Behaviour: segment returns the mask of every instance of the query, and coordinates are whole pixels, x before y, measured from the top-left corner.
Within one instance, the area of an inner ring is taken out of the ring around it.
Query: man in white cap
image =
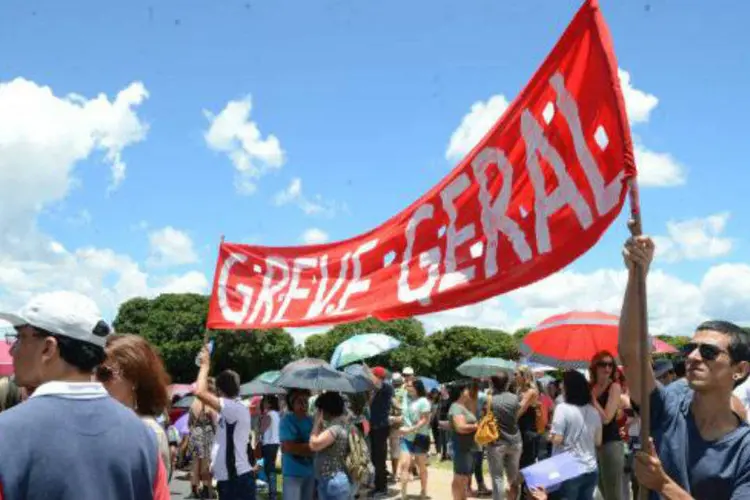
[[[33,299],[17,314],[0,314],[0,319],[10,323],[16,331],[6,335],[6,341],[12,343],[11,351],[17,384],[35,391],[27,401],[0,414],[0,499],[51,498],[62,500],[139,500],[144,499],[169,500],[169,494],[165,465],[161,460],[154,434],[131,410],[110,397],[101,384],[91,381],[93,372],[105,358],[104,346],[111,329],[102,319],[96,306],[89,298],[71,292],[56,292],[40,295]]]

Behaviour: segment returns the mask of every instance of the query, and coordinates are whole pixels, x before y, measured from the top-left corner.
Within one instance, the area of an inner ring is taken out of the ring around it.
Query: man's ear
[[[746,379],[750,373],[750,364],[746,361],[741,361],[735,365],[735,370],[733,376],[734,380],[737,381]]]
[[[54,359],[59,356],[59,352],[57,339],[51,336],[49,336],[44,339],[42,354],[42,359],[44,362],[48,362]]]

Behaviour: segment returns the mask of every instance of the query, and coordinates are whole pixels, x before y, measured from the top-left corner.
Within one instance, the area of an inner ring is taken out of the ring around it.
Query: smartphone
[[[209,350],[209,355],[212,355],[214,348],[214,339],[211,339],[207,344],[208,352]],[[196,356],[195,360],[195,364],[200,367],[200,353]]]

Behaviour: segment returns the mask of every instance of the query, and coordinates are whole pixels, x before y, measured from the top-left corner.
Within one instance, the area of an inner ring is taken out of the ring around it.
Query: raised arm
[[[645,395],[641,395],[641,375],[639,367],[641,360],[648,360],[651,353],[641,353],[639,341],[641,333],[640,329],[640,299],[638,287],[638,273],[643,273],[644,280],[654,256],[654,243],[650,238],[646,237],[629,238],[622,253],[628,272],[628,279],[620,317],[618,351],[619,357],[624,367],[625,376],[629,382],[630,398],[639,405]],[[650,394],[655,386],[653,371],[649,367],[648,374],[648,393]]]
[[[208,378],[210,366],[210,354],[207,346],[204,346],[201,351],[200,356],[200,367],[196,385],[195,396],[204,404],[218,412],[221,412],[221,404],[220,399],[209,390]]]

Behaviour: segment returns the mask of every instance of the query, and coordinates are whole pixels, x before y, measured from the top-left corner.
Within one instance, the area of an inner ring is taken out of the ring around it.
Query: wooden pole
[[[204,332],[203,343],[204,346],[208,344],[209,340],[210,332],[208,328],[206,328]],[[225,240],[224,234],[222,234],[220,238],[220,247],[219,251],[221,251],[221,246],[224,244]]]
[[[648,329],[648,314],[647,301],[646,272],[637,265],[636,270],[636,284],[639,300],[639,318],[640,336],[638,340],[639,345],[640,373],[640,392],[641,396],[640,407],[640,416],[641,426],[640,433],[641,449],[645,450],[650,440],[650,396],[648,384],[651,367],[651,352]],[[629,194],[631,213],[631,218],[628,224],[632,237],[643,235],[638,185],[636,178],[631,178],[629,182]],[[643,485],[639,485],[639,500],[648,500],[649,491]]]

